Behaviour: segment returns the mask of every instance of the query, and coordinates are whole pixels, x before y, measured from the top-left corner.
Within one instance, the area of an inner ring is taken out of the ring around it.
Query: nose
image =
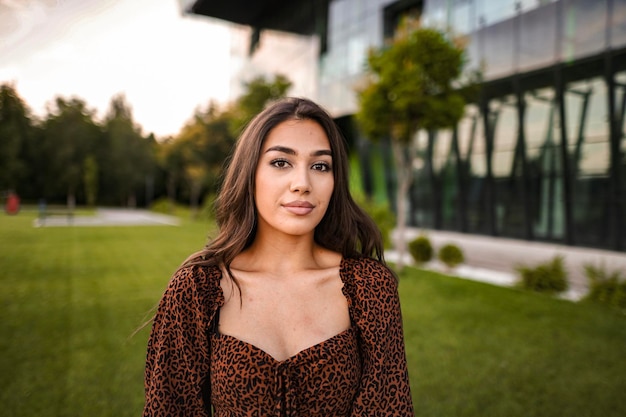
[[[303,168],[293,170],[293,176],[291,180],[290,191],[296,193],[306,193],[311,191],[311,184],[309,174],[309,170],[303,167]]]

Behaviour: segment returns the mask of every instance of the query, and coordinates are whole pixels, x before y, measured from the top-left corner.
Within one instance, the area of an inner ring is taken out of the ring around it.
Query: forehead
[[[318,122],[308,119],[303,120],[290,120],[284,121],[275,126],[268,134],[263,144],[262,153],[275,145],[286,146],[295,150],[314,150],[331,149],[329,138],[324,130]]]

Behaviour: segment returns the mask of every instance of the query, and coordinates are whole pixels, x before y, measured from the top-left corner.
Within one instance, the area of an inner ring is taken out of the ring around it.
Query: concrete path
[[[175,226],[179,224],[179,219],[173,216],[156,213],[147,210],[137,209],[98,208],[95,215],[84,216],[76,215],[70,217],[63,215],[53,215],[43,219],[36,219],[32,222],[34,227],[56,227],[79,226],[125,226],[148,225],[166,225]]]
[[[571,289],[561,297],[575,301],[585,295],[588,289],[587,278],[584,272],[584,266],[588,264],[600,267],[604,266],[608,272],[622,271],[622,276],[626,279],[626,253],[553,244],[466,234],[451,232],[429,230],[409,229],[407,233],[407,242],[424,232],[430,239],[435,250],[447,243],[454,243],[463,250],[466,261],[449,274],[457,276],[507,286],[513,285],[520,280],[515,267],[522,265],[532,267],[551,260],[556,256],[562,256]],[[447,270],[437,260],[429,263],[425,267],[443,272]],[[398,260],[398,253],[391,251],[385,255],[389,261]],[[404,260],[411,262],[410,255],[406,254]]]

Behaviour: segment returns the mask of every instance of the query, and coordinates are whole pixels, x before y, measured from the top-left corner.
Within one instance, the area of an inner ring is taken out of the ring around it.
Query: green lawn
[[[412,269],[402,275],[400,284],[411,382],[417,415],[432,416],[574,416],[626,416],[626,317],[601,306],[559,300],[537,294],[449,277],[430,272]]]
[[[171,273],[188,254],[204,245],[209,225],[203,222],[185,222],[179,227],[32,228],[35,213],[24,212],[14,218],[0,213],[0,316],[0,400],[3,416],[140,416],[143,399],[143,369],[148,328],[131,337],[157,302]],[[533,294],[448,277],[407,268],[400,283],[413,394],[417,416],[626,416],[626,318],[611,310],[592,305],[571,303]]]

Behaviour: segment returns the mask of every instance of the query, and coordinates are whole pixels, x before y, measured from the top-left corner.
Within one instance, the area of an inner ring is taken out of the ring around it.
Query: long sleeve
[[[378,262],[368,259],[361,259],[353,264],[353,282],[351,306],[354,321],[359,330],[363,365],[362,379],[352,412],[353,417],[369,416],[402,417],[413,417],[414,413],[409,382],[402,324],[402,320],[396,279],[388,268]]]
[[[209,416],[209,406],[205,403],[204,398],[209,398],[208,385],[210,362],[208,331],[215,304],[215,291],[211,291],[210,279],[205,269],[198,267],[187,267],[176,272],[170,281],[157,310],[148,344],[145,374],[145,403],[143,417],[172,416]]]

